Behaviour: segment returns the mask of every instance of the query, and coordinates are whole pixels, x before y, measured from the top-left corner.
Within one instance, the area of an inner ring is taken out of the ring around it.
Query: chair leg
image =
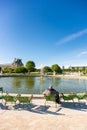
[[[55,107],[57,108],[57,103],[55,103]]]
[[[46,105],[46,99],[45,101],[45,107]]]

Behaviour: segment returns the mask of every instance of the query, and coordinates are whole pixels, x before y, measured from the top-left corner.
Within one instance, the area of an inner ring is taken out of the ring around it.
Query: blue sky
[[[50,66],[54,64],[58,64],[58,65],[67,67],[71,65],[87,65],[87,1],[85,0],[0,0],[0,64],[9,63],[13,63],[11,62],[15,59],[13,58],[19,58],[23,60],[24,66],[28,60],[31,60],[35,62],[37,68],[41,66],[41,65],[45,66],[46,65]]]

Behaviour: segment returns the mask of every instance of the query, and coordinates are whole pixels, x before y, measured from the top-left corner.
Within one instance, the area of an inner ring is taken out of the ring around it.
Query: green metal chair
[[[1,98],[3,102],[3,87],[0,87],[0,100]]]
[[[77,98],[79,103],[81,99],[82,101],[84,98],[84,94],[77,94]]]
[[[68,101],[72,100],[74,103],[74,99],[77,97],[76,93],[70,93],[67,95],[63,95],[65,94],[61,93],[62,96],[61,97],[64,101]]]
[[[55,107],[57,107],[56,99],[56,95],[55,94],[51,94],[49,95],[44,95],[45,101],[45,105],[46,107],[46,102],[51,101],[55,103]]]
[[[5,93],[7,94],[3,96],[3,98],[5,102],[5,107],[6,105],[6,104],[10,102],[11,103],[12,103],[16,104],[17,98],[16,96],[12,96],[7,93]]]
[[[87,103],[87,91],[84,95],[84,99],[86,100]]]
[[[29,105],[31,103],[33,96],[32,94],[30,97],[21,96],[21,94],[18,94],[17,97],[18,102],[19,100],[19,105],[23,104],[23,105],[25,104]]]

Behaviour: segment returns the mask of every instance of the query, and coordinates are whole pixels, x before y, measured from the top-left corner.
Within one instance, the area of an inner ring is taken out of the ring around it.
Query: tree
[[[51,68],[49,66],[45,66],[43,69],[44,74],[45,73],[50,72],[52,72]]]
[[[4,69],[4,73],[11,73],[12,71],[13,70],[9,67],[5,67]]]
[[[58,64],[54,64],[54,66],[53,64],[51,68],[53,72],[55,71],[57,73],[62,73],[62,70]]]
[[[26,73],[27,71],[27,69],[25,67],[21,66],[14,69],[15,74],[16,73]]]
[[[26,66],[27,70],[31,71],[29,72],[34,72],[35,70],[35,63],[32,61],[27,61]]]

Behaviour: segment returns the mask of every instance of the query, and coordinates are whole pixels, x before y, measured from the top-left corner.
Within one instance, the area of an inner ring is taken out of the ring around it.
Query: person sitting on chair
[[[55,95],[55,101],[58,103],[60,103],[59,92],[55,90],[52,86],[49,86],[43,93],[43,94],[48,96],[49,95]]]

